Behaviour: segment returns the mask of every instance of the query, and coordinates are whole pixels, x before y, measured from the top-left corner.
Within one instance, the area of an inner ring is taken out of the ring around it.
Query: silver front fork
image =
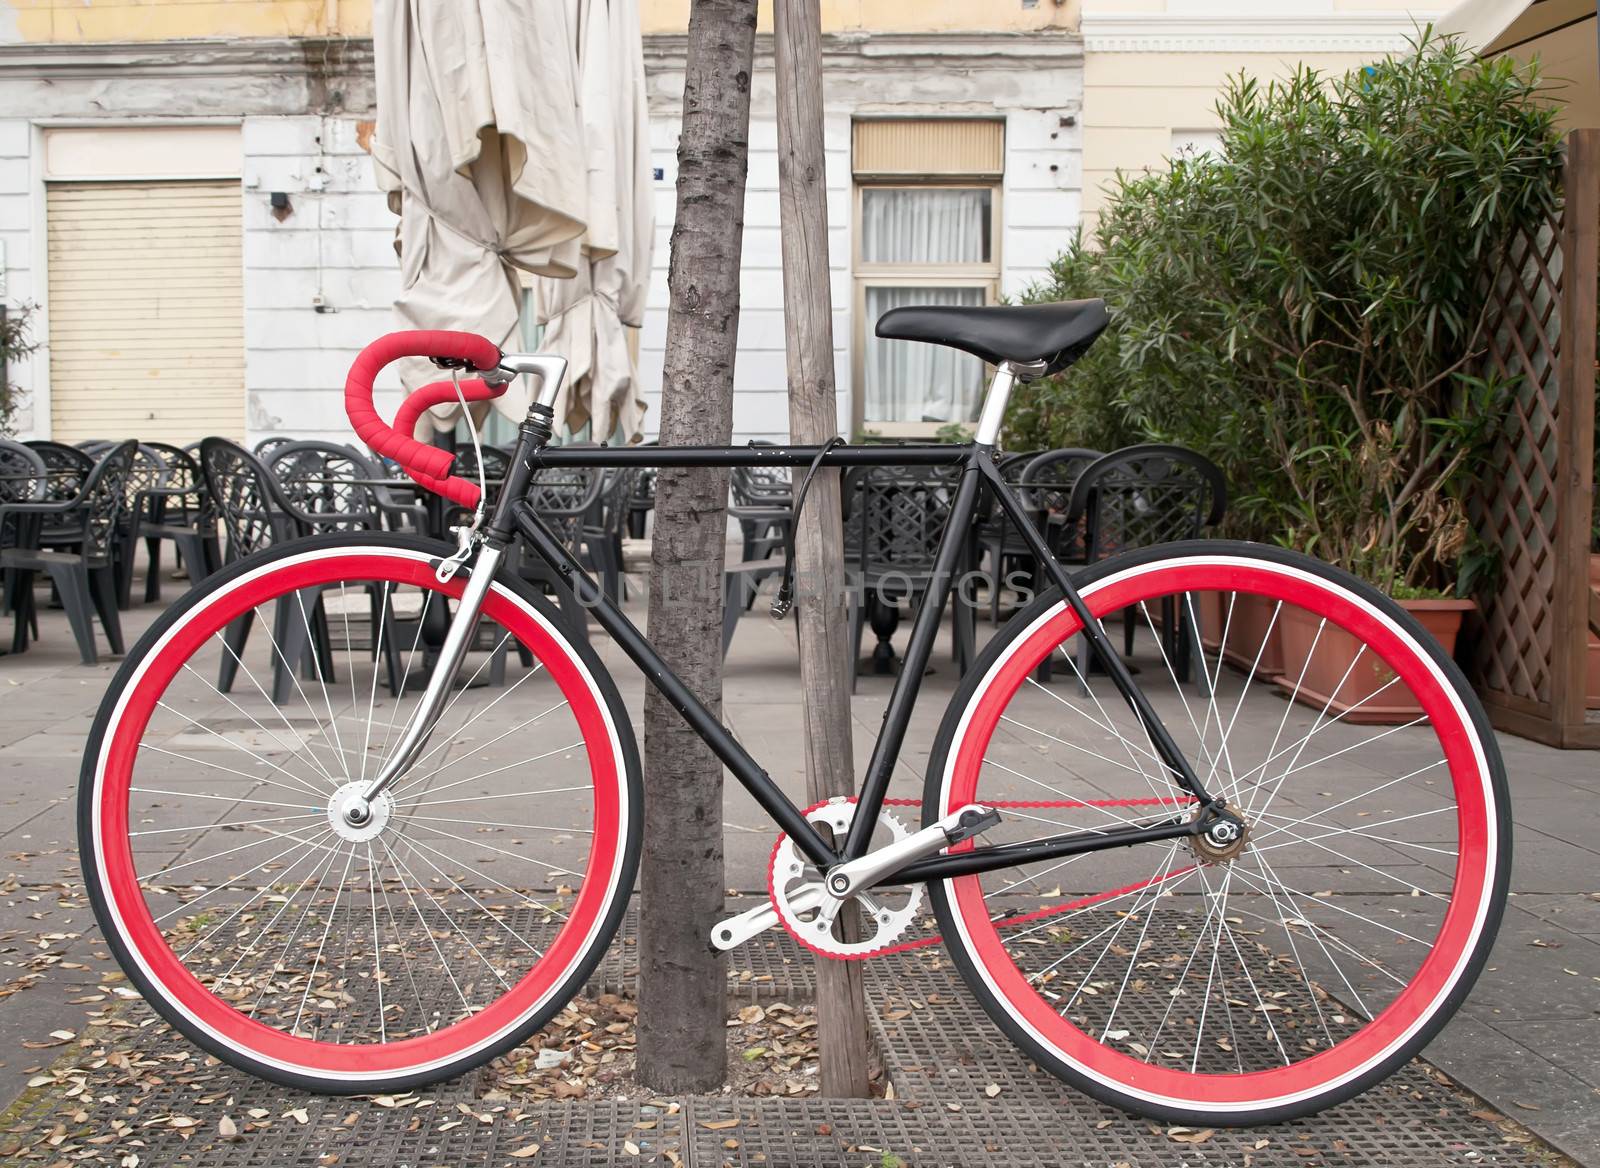
[[[397,746],[370,783],[343,806],[343,816],[356,827],[371,817],[371,803],[417,761],[443,712],[450,689],[475,634],[482,606],[504,554],[504,549],[480,544],[470,575],[423,695]],[[527,373],[540,379],[534,403],[548,409],[554,406],[568,365],[564,358],[548,354],[503,354],[498,369],[485,374],[486,379],[501,383]]]
[[[503,549],[482,545],[474,562],[462,596],[417,709],[409,722],[398,746],[361,794],[364,802],[369,803],[410,768],[426,745],[443,710],[446,698],[477,628],[478,617],[503,555]]]

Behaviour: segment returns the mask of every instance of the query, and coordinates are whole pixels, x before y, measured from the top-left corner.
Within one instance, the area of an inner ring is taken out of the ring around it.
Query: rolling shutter
[[[156,440],[182,444],[213,434],[241,439],[245,428],[241,191],[237,180],[218,181],[51,182],[47,189],[50,409],[52,438],[69,443],[89,438]]]
[[[1000,177],[1004,169],[1004,122],[994,120],[974,119],[888,119],[860,119],[853,124],[852,167],[857,177],[926,179],[933,176]]]

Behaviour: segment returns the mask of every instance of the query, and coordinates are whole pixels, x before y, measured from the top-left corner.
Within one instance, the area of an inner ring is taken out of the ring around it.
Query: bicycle
[[[1415,1054],[1455,1010],[1485,961],[1505,902],[1511,843],[1504,771],[1488,722],[1456,666],[1400,606],[1343,571],[1285,549],[1208,539],[1127,552],[1072,574],[1052,557],[1022,500],[994,471],[993,449],[1013,387],[1070,366],[1106,325],[1101,301],[1028,307],[898,309],[881,319],[879,335],[955,346],[996,367],[973,442],[961,446],[550,447],[561,360],[507,353],[471,333],[397,333],[368,346],[349,373],[346,407],[362,439],[474,515],[456,544],[368,531],[296,541],[238,561],[200,584],[145,635],[116,675],[95,722],[82,771],[79,817],[85,880],[107,939],[132,981],[167,1020],[206,1051],[254,1075],[326,1093],[399,1091],[454,1076],[523,1042],[578,992],[616,932],[634,883],[642,826],[639,754],[618,691],[589,643],[504,565],[515,548],[549,565],[778,825],[766,903],[721,923],[710,941],[727,950],[777,925],[827,957],[864,958],[904,947],[926,899],[959,973],[1003,1032],[1037,1064],[1111,1105],[1181,1123],[1248,1124],[1305,1115],[1364,1090]],[[675,675],[526,502],[535,474],[563,468],[947,466],[957,477],[951,519],[857,798],[799,808]],[[989,490],[1038,558],[1048,586],[990,639],[947,706],[925,775],[920,824],[904,824],[885,798],[980,491]],[[498,496],[452,475],[449,456],[407,436],[421,408],[492,397],[521,374],[539,385]],[[375,373],[400,356],[429,356],[452,375],[410,396],[391,430],[371,407]],[[1352,658],[1332,694],[1311,691],[1306,673],[1323,642]],[[515,655],[523,673],[484,702],[466,697]],[[295,692],[274,706],[258,677],[268,665],[287,668]],[[1400,698],[1417,711],[1398,725],[1356,725]]]

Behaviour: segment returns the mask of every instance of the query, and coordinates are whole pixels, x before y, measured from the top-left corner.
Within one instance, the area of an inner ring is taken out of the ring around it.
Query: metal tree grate
[[[1368,1165],[1532,1162],[1494,1126],[1471,1114],[1479,1105],[1445,1084],[1430,1068],[1414,1062],[1364,1096],[1307,1120],[1248,1130],[1216,1129],[1200,1143],[1185,1143],[1199,1134],[1125,1116],[1038,1069],[1008,1042],[963,985],[946,958],[910,956],[894,959],[893,975],[869,979],[869,1014],[880,1049],[898,1054],[888,1062],[897,1097],[922,1106],[923,1122],[954,1123],[957,1116],[978,1117],[983,1140],[1002,1146],[974,1163],[1133,1164],[1183,1162],[1194,1164],[1286,1163]],[[900,1149],[888,1149],[915,1164]]]
[[[742,1000],[757,1001],[773,999],[808,1000],[814,995],[814,974],[812,962],[787,934],[775,929],[728,954],[729,996]],[[634,996],[638,973],[637,946],[638,926],[636,906],[631,906],[612,945],[587,984],[586,991],[592,997],[606,992]],[[729,915],[755,904],[754,900],[728,900]]]
[[[192,1164],[218,1168],[536,1164],[593,1167],[617,1164],[819,1166],[1002,1164],[1026,1168],[1067,1165],[1273,1165],[1550,1164],[1555,1155],[1520,1132],[1502,1133],[1475,1101],[1451,1088],[1424,1065],[1415,1063],[1361,1098],[1306,1121],[1246,1131],[1188,1132],[1124,1116],[1037,1070],[1009,1044],[970,996],[941,949],[921,949],[868,963],[869,1014],[895,1099],[865,1100],[728,1096],[660,1099],[641,1092],[632,1099],[520,1100],[494,1088],[488,1076],[471,1075],[434,1089],[386,1099],[323,1097],[269,1085],[205,1058],[134,1001],[87,1028],[91,1047],[69,1047],[46,1083],[31,1089],[0,1119],[0,1165],[115,1164],[136,1150],[143,1168]],[[736,993],[741,966],[762,978],[760,993],[797,999],[809,985],[809,962],[785,935],[731,959]],[[223,1114],[239,1125],[266,1124],[229,1141],[218,1130]],[[607,957],[609,968],[625,971],[631,946],[619,943]],[[125,1138],[98,1145],[87,1142],[121,1123],[132,1130]]]

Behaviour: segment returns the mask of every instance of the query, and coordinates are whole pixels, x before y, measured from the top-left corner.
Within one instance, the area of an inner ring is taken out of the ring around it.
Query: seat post
[[[999,364],[984,400],[974,440],[976,445],[992,447],[996,444],[1011,393],[1018,380],[1027,380],[1042,374],[1048,365],[1045,361],[1022,362],[1004,361]]]

